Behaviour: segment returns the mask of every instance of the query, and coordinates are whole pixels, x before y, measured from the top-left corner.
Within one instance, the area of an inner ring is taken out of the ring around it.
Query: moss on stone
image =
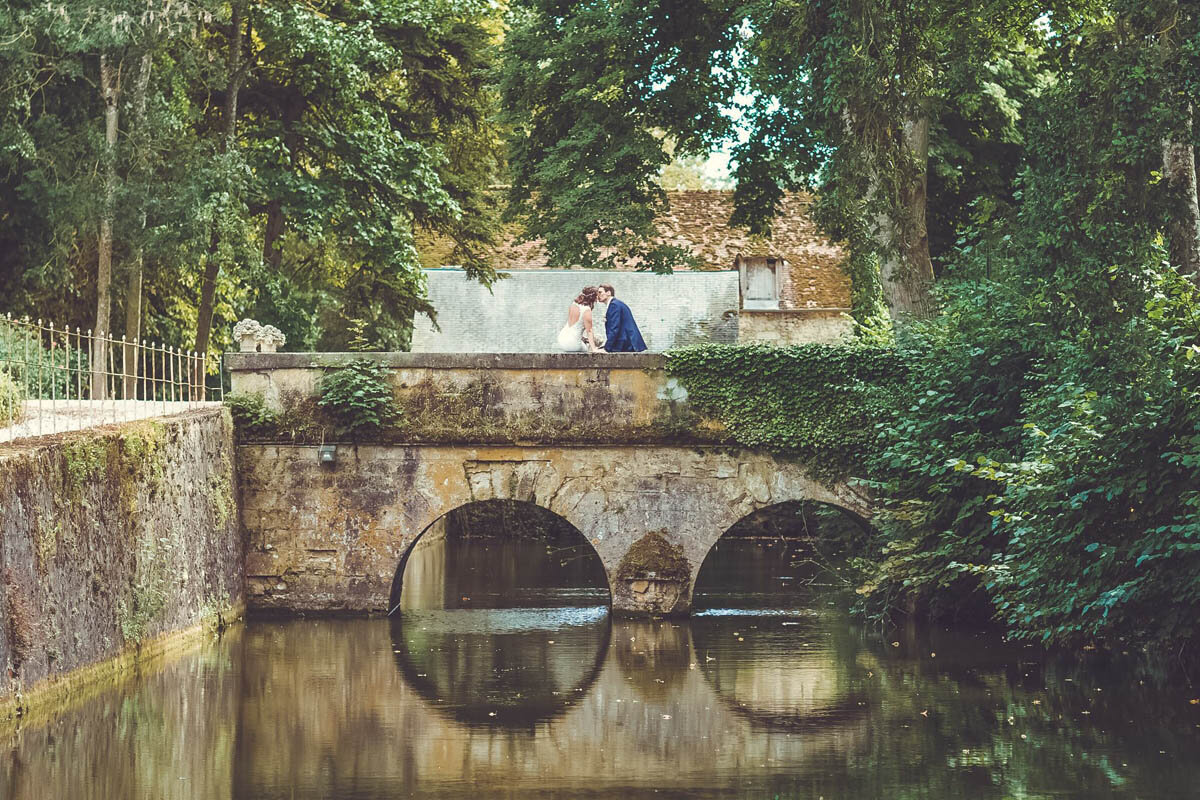
[[[139,643],[147,637],[154,622],[166,605],[170,540],[166,537],[159,537],[150,532],[142,531],[135,554],[135,565],[130,583],[124,595],[118,602],[117,619],[122,635],[127,643]]]
[[[228,451],[222,451],[219,469],[210,474],[209,481],[209,498],[214,520],[218,526],[223,526],[228,522],[234,507],[232,475],[233,477],[233,465]]]
[[[730,442],[729,434],[715,421],[684,409],[665,409],[659,417],[649,423],[614,422],[613,398],[606,384],[585,391],[577,403],[517,412],[502,405],[503,386],[493,377],[484,377],[453,385],[438,384],[429,378],[397,392],[400,423],[382,428],[359,440],[379,444],[421,443],[436,444],[476,443],[481,444],[722,444]],[[281,410],[268,421],[237,426],[238,442],[246,443],[286,442],[292,444],[316,444],[330,439],[334,424],[313,398],[291,391],[280,396]]]
[[[64,442],[61,446],[65,483],[69,493],[76,499],[83,493],[85,487],[102,475],[108,458],[108,443],[104,438],[96,436],[89,436]]]
[[[37,637],[37,615],[31,601],[11,569],[4,569],[3,575],[6,615],[5,622],[13,667],[18,670],[31,654]]]
[[[51,516],[51,517],[38,513],[35,521],[34,536],[36,567],[38,573],[44,577],[49,571],[57,555],[59,542],[63,527],[61,518]]]
[[[670,542],[664,530],[656,530],[648,533],[630,547],[618,566],[617,575],[618,580],[632,580],[650,578],[667,581],[688,579],[690,575],[690,565],[680,546]]]
[[[118,454],[111,478],[130,515],[137,512],[137,499],[141,491],[154,492],[162,483],[166,476],[167,460],[165,446],[168,440],[168,429],[161,423],[154,420],[126,424],[118,441]]]

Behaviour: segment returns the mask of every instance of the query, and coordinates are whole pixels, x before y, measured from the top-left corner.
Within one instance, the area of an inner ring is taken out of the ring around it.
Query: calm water
[[[440,597],[433,608],[411,608],[394,619],[254,621],[121,687],[89,699],[50,722],[0,734],[0,797],[7,798],[652,798],[1200,798],[1200,705],[1188,702],[1200,692],[1153,689],[1115,671],[1068,669],[990,637],[934,633],[863,634],[837,612],[786,588],[804,582],[804,572],[779,567],[754,546],[742,545],[721,563],[746,563],[766,602],[793,607],[753,613],[714,608],[686,622],[614,622],[582,592],[563,587],[545,591],[541,608],[529,602],[537,593],[524,585],[519,608],[473,607],[460,582],[435,593],[428,582],[414,584],[414,597]],[[526,545],[516,563],[564,556],[559,549]],[[743,605],[754,595],[744,587],[732,592]],[[497,606],[495,592],[487,591],[483,606]]]

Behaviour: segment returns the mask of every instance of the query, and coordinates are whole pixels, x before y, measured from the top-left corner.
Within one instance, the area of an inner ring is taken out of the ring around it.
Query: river
[[[743,569],[743,586],[706,594],[708,608],[690,619],[640,622],[612,620],[594,593],[563,580],[542,590],[522,585],[506,596],[483,577],[509,574],[504,564],[536,563],[540,552],[570,567],[562,549],[528,542],[483,545],[477,540],[441,559],[459,566],[456,580],[413,577],[409,606],[390,619],[257,619],[69,708],[52,720],[0,733],[0,798],[348,798],[847,798],[1200,798],[1200,689],[1161,689],[1088,659],[1055,660],[992,635],[934,630],[875,633],[859,629],[790,568],[758,543],[733,546],[721,563],[729,585]]]

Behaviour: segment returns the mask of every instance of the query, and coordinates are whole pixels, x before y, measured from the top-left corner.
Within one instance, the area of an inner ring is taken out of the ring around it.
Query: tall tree
[[[590,264],[640,258],[643,265],[670,268],[669,260],[647,258],[654,214],[664,202],[656,176],[666,157],[666,143],[651,132],[662,129],[679,141],[686,156],[734,133],[733,115],[750,134],[735,149],[737,189],[734,222],[768,234],[784,191],[810,185],[820,192],[819,220],[833,236],[848,242],[859,307],[884,299],[894,316],[929,314],[933,276],[927,227],[928,166],[933,122],[946,96],[943,78],[952,65],[986,66],[1001,49],[1024,34],[1041,12],[1018,2],[956,3],[943,0],[783,0],[778,2],[594,3],[529,0],[514,5],[502,81],[510,116],[514,205],[532,236],[542,237],[560,262]]]
[[[250,39],[250,23],[245,14],[247,0],[233,0],[227,37],[226,77],[219,149],[226,162],[235,153],[238,118],[239,95],[251,61],[245,56],[243,42]],[[211,224],[211,235],[201,287],[196,328],[195,349],[196,353],[207,353],[213,313],[213,306],[220,267],[220,223],[216,216],[223,210],[218,207],[214,211],[214,218]],[[243,21],[245,17],[246,32],[243,36]]]
[[[1200,17],[1194,4],[1170,0],[1159,0],[1145,5],[1152,15],[1150,21],[1158,35],[1167,82],[1166,102],[1174,113],[1170,131],[1163,141],[1163,171],[1172,202],[1167,233],[1171,263],[1200,287],[1200,201],[1197,190],[1194,119],[1195,111],[1195,92],[1200,86],[1197,65],[1200,55],[1196,49],[1200,44]]]
[[[101,53],[99,57],[99,85],[103,106],[104,149],[102,162],[103,184],[103,200],[100,213],[97,248],[96,312],[93,333],[91,398],[100,400],[107,395],[107,377],[109,354],[107,339],[110,335],[113,227],[117,178],[116,159],[123,59],[110,53]]]
[[[361,323],[368,338],[380,346],[403,347],[413,313],[432,311],[423,299],[423,280],[413,232],[417,226],[447,235],[455,244],[453,256],[472,276],[487,282],[496,278],[485,252],[495,226],[493,204],[485,189],[495,181],[498,145],[487,82],[498,14],[491,6],[443,2],[418,7],[397,1],[367,6],[326,1],[312,7],[297,5],[266,6],[258,10],[259,65],[244,90],[245,114],[241,135],[255,179],[250,197],[252,212],[264,219],[262,254],[269,275],[285,277],[300,287],[322,285],[323,298],[317,302],[326,347],[346,347],[350,323]]]

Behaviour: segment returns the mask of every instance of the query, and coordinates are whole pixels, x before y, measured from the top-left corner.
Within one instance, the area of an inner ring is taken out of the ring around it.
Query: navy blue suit
[[[645,351],[647,347],[630,310],[626,304],[614,297],[609,300],[606,316],[606,340],[604,346],[606,352],[638,352]]]

